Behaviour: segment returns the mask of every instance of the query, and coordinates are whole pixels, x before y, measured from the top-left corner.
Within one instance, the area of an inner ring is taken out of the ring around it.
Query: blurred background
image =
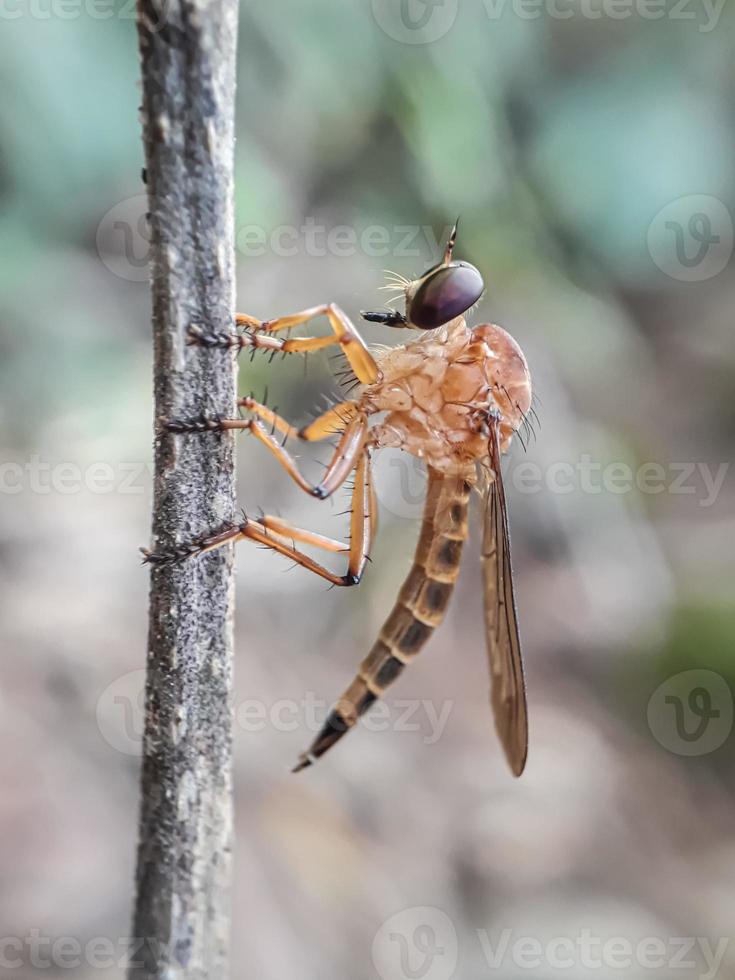
[[[265,318],[334,299],[350,314],[381,307],[385,268],[411,277],[436,260],[449,224],[462,214],[457,255],[478,265],[488,286],[474,320],[501,322],[525,349],[534,377],[539,423],[507,458],[506,481],[530,703],[531,751],[525,776],[512,780],[491,726],[479,572],[479,514],[448,620],[378,710],[316,767],[296,778],[288,771],[375,637],[409,566],[421,509],[424,476],[413,460],[385,452],[377,461],[381,529],[361,588],[337,591],[276,557],[241,544],[238,555],[234,977],[384,980],[514,977],[734,977],[735,944],[731,942],[735,853],[732,753],[735,493],[729,467],[735,430],[732,5],[717,0],[379,0],[266,4],[247,1],[241,7],[236,151],[238,308]],[[152,424],[149,296],[136,37],[132,5],[122,0],[5,0],[0,41],[1,617],[0,974],[15,977],[122,977],[133,890],[148,579],[135,550],[149,541]],[[253,510],[261,503],[304,525],[336,536],[346,533],[345,500],[321,504],[304,498],[257,444],[239,441],[240,503]],[[240,384],[302,424],[337,387],[326,355],[303,360],[241,360]],[[405,338],[366,324],[368,340],[393,343]],[[312,474],[328,451],[319,447],[302,462]]]

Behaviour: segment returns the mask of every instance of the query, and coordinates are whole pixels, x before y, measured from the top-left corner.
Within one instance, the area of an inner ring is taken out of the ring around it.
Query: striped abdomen
[[[361,664],[354,680],[334,706],[324,726],[308,750],[302,754],[295,771],[302,769],[325,752],[348,731],[421,650],[434,629],[443,619],[458,575],[462,548],[467,537],[469,497],[474,480],[474,472],[466,477],[447,477],[430,468],[423,522],[413,565],[394,607],[373,647]]]

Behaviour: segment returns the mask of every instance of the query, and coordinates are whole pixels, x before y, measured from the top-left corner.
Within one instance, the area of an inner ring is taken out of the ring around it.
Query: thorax
[[[384,421],[372,431],[376,446],[396,446],[424,459],[442,472],[462,472],[487,455],[487,437],[479,431],[478,412],[492,408],[499,410],[503,419],[502,437],[506,446],[530,405],[531,394],[530,379],[525,359],[514,340],[500,327],[486,323],[471,330],[461,318],[408,345],[390,349],[377,359],[382,379],[362,391],[361,404],[369,413],[388,412]]]

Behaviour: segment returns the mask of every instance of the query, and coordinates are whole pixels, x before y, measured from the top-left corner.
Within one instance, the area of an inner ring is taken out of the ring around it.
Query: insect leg
[[[235,524],[216,533],[178,547],[170,552],[152,552],[142,548],[145,563],[159,566],[179,562],[191,557],[195,557],[229,544],[248,539],[265,546],[276,552],[292,559],[300,565],[309,569],[334,585],[344,585],[353,584],[351,580],[346,582],[346,576],[336,575],[304,553],[297,550],[291,542],[298,538],[329,551],[344,551],[344,545],[340,542],[289,526],[290,542],[281,537],[277,532],[269,530],[264,519],[258,520],[246,518],[240,524]]]
[[[307,493],[320,499],[331,496],[345,481],[355,466],[360,455],[363,451],[368,433],[367,417],[363,414],[356,414],[346,426],[322,478],[319,484],[312,484],[302,475],[293,457],[259,419],[227,419],[203,417],[191,420],[173,419],[162,420],[164,428],[173,433],[180,434],[200,432],[220,432],[228,430],[239,430],[248,431],[267,447],[301,489]]]
[[[359,408],[356,402],[346,401],[337,404],[301,428],[294,427],[284,418],[274,411],[250,396],[246,396],[237,400],[237,406],[251,412],[268,425],[271,430],[281,433],[286,439],[294,437],[306,441],[319,441],[343,431],[359,412]],[[164,428],[177,434],[212,432],[219,432],[229,429],[251,429],[250,420],[242,419],[230,419],[203,415],[197,418],[187,420],[179,419],[162,419]]]
[[[258,521],[246,517],[240,524],[234,524],[215,533],[179,547],[168,553],[156,553],[142,548],[146,564],[161,565],[179,562],[245,539],[249,539],[291,559],[336,586],[349,586],[358,584],[363,574],[372,537],[371,513],[370,509],[371,489],[369,455],[364,450],[355,468],[355,484],[352,493],[352,508],[349,545],[335,539],[297,527],[279,517],[264,514]],[[331,553],[347,553],[348,567],[345,575],[337,575],[295,547],[296,540]]]
[[[299,438],[308,441],[318,441],[343,430],[359,410],[357,403],[350,401],[346,401],[337,404],[316,418],[298,431]]]
[[[274,411],[263,404],[258,402],[250,396],[246,396],[237,400],[237,407],[251,412],[264,422],[269,425],[272,431],[276,431],[280,433],[285,437],[283,441],[289,438],[299,436],[299,430],[293,426],[285,419]]]
[[[348,557],[348,569],[344,576],[322,575],[335,585],[355,585],[359,583],[363,575],[374,533],[375,513],[374,493],[372,484],[369,452],[364,449],[354,469],[355,478],[351,496],[350,525],[350,536],[348,544],[297,527],[279,517],[265,515],[260,518],[260,523],[269,533],[287,541],[299,541],[334,553],[346,553]],[[289,555],[301,565],[300,553],[291,547]],[[314,565],[305,566],[317,571]]]
[[[349,422],[355,417],[359,410],[357,403],[352,401],[338,403],[305,426],[299,429],[293,426],[275,412],[251,397],[245,397],[238,400],[238,406],[252,412],[274,429],[287,437],[297,437],[305,441],[319,441],[344,430]]]
[[[246,314],[235,314],[236,325],[247,328],[241,335],[223,335],[205,334],[197,326],[190,328],[189,343],[212,347],[253,348],[288,353],[305,353],[315,351],[336,344],[341,346],[353,371],[361,383],[372,384],[378,379],[379,373],[375,360],[358,331],[343,311],[335,303],[328,303],[299,312],[264,321]],[[289,338],[285,339],[273,336],[276,332],[293,328],[324,314],[328,319],[333,333],[331,337]]]

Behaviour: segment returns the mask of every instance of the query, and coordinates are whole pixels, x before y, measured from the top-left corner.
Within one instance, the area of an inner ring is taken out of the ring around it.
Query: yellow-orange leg
[[[336,404],[305,426],[298,430],[276,413],[251,397],[248,396],[238,400],[238,406],[252,412],[264,421],[270,424],[272,429],[283,434],[286,439],[294,435],[305,441],[318,441],[343,431],[359,412],[359,407],[355,401],[347,401]],[[369,481],[370,505],[373,537],[377,531],[378,512],[374,484]]]
[[[342,432],[359,411],[357,403],[353,401],[347,401],[336,404],[302,428],[298,429],[271,409],[248,396],[238,400],[237,406],[252,412],[262,420],[270,425],[272,430],[280,432],[285,438],[296,437],[305,441],[318,441]]]
[[[241,522],[190,543],[182,545],[170,553],[156,553],[143,549],[145,562],[156,565],[168,564],[194,557],[244,539],[250,539],[287,557],[336,586],[349,586],[358,584],[363,574],[373,536],[373,496],[368,451],[363,451],[355,468],[355,481],[351,499],[350,539],[349,544],[295,526],[279,517],[264,514],[258,521],[246,518]],[[348,566],[346,574],[339,576],[295,547],[296,541],[333,553],[348,553]]]
[[[296,313],[264,321],[247,314],[235,314],[236,325],[247,328],[244,333],[235,335],[219,335],[206,333],[196,326],[191,327],[189,333],[189,343],[203,346],[260,349],[288,353],[308,353],[339,344],[358,380],[364,384],[371,384],[378,380],[379,372],[375,361],[363,339],[346,314],[335,303],[327,303]],[[291,329],[322,315],[327,317],[333,332],[333,336],[283,339],[272,335],[279,331]]]
[[[356,414],[345,427],[334,453],[319,484],[312,484],[302,475],[293,457],[278,440],[273,436],[259,419],[233,419],[202,416],[198,419],[164,419],[161,424],[169,431],[178,434],[185,434],[201,432],[220,432],[228,430],[239,430],[248,431],[267,447],[301,489],[312,496],[322,499],[327,498],[343,485],[364,449],[368,433],[367,417],[363,414]],[[285,426],[289,425],[283,420],[279,420]]]

